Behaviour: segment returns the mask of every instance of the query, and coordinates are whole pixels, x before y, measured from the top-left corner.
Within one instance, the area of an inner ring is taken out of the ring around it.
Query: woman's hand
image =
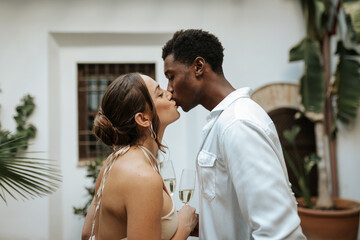
[[[184,205],[178,212],[178,228],[177,232],[179,232],[179,231],[186,235],[186,239],[187,238],[197,225],[198,221],[198,214],[194,213],[196,209],[188,205]]]

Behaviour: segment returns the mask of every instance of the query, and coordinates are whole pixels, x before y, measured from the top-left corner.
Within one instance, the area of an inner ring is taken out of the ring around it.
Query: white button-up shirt
[[[306,239],[302,233],[297,208],[296,200],[292,192],[280,143],[274,124],[265,111],[250,98],[251,90],[247,88],[242,88],[231,93],[212,110],[207,119],[207,123],[203,129],[203,143],[197,158],[197,169],[200,193],[199,210],[200,217],[199,228],[200,239],[212,240],[259,239]]]

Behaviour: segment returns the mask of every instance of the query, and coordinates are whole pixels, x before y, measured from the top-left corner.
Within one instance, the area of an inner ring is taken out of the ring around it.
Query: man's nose
[[[173,91],[173,87],[171,83],[168,83],[167,90],[168,91],[172,94],[174,90]]]

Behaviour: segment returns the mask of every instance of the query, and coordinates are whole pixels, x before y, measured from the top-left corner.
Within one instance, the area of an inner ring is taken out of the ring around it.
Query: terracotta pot
[[[301,226],[306,237],[310,240],[356,240],[357,238],[359,225],[360,203],[353,201],[344,199],[334,198],[335,207],[340,210],[321,210],[311,209],[300,207],[305,202],[301,199],[297,199],[299,204],[298,211],[301,221]],[[313,201],[317,201],[314,198]]]

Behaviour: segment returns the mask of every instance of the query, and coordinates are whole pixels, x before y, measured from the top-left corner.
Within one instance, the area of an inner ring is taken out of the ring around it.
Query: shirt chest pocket
[[[199,153],[198,157],[199,175],[199,176],[201,184],[201,190],[203,197],[210,201],[211,200],[215,197],[216,191],[215,192],[216,186],[216,155],[215,155],[204,150],[203,150]]]

